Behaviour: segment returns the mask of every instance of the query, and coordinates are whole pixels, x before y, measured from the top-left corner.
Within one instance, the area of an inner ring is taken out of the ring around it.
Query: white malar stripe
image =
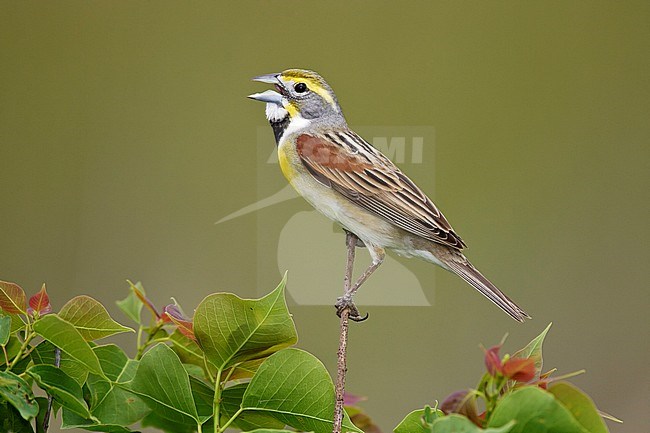
[[[309,127],[312,121],[304,118],[298,114],[298,115],[292,118],[288,126],[284,132],[281,138],[287,137],[292,134],[299,132]]]
[[[267,102],[265,109],[266,118],[271,122],[278,122],[285,118],[288,113],[286,109],[282,106],[275,103]]]

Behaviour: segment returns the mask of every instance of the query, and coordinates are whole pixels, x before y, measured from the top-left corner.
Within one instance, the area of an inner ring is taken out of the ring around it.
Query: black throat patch
[[[279,141],[290,122],[290,117],[288,113],[284,118],[278,121],[270,121],[270,124],[273,130],[276,142],[276,147],[279,143]]]

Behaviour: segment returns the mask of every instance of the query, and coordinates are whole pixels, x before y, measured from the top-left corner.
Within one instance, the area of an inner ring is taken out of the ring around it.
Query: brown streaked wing
[[[337,191],[345,197],[365,209],[387,220],[401,229],[431,241],[459,249],[466,247],[462,240],[454,231],[444,216],[421,190],[387,158],[350,130],[344,133],[317,135],[302,134],[297,139],[297,151],[303,164],[314,178],[322,184]]]

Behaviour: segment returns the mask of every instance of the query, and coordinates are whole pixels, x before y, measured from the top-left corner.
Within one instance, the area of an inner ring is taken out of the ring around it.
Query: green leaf
[[[84,338],[85,340],[90,341],[102,338],[119,333],[128,332],[134,332],[134,330],[118,323],[112,319],[103,305],[96,300],[86,295],[82,295],[74,298],[67,302],[58,314],[63,319],[74,325]]]
[[[151,411],[140,397],[117,385],[132,381],[137,369],[137,361],[129,360],[121,348],[112,344],[92,348],[100,360],[101,367],[109,381],[104,378],[90,374],[87,384],[91,397],[91,414],[103,425],[120,425],[125,426],[130,425],[140,420]]]
[[[203,367],[204,365],[203,356],[203,352],[197,343],[181,333],[176,329],[171,333],[169,337],[173,344],[172,348],[177,354],[183,363],[188,364],[194,364]]]
[[[72,324],[62,319],[55,314],[51,314],[43,317],[33,323],[33,328],[36,333],[81,363],[91,372],[103,376],[103,374],[97,357],[80,333]]]
[[[54,366],[45,364],[43,365],[37,365],[32,367],[27,370],[27,374],[34,378],[40,387],[45,390],[57,400],[61,405],[74,412],[87,418],[91,417],[88,407],[83,398],[83,394],[81,386],[73,379],[60,369]]]
[[[573,416],[569,410],[550,393],[533,386],[528,386],[517,390],[506,396],[500,401],[488,423],[490,427],[504,426],[512,420],[518,422],[509,433],[588,433]]]
[[[84,384],[88,376],[88,370],[79,362],[66,353],[61,351],[60,367],[66,374],[72,378],[81,386]],[[44,364],[55,365],[55,346],[48,341],[43,341],[37,345],[31,353],[31,358],[35,365]]]
[[[20,340],[15,336],[11,336],[8,342],[5,347],[6,353],[7,351],[7,356],[10,362],[14,358],[19,354],[22,344]],[[6,361],[1,349],[0,350],[0,366],[5,365]]]
[[[35,399],[30,386],[22,378],[11,372],[0,372],[0,397],[8,402],[15,408],[26,421],[36,416],[38,412],[38,405]]]
[[[195,425],[167,419],[154,412],[150,412],[141,422],[142,427],[151,427],[170,433],[194,433],[197,429]]]
[[[143,303],[137,296],[131,287],[130,289],[130,291],[126,298],[122,300],[116,302],[117,305],[125,315],[133,320],[136,324],[142,324],[141,317],[141,312],[143,307]],[[143,293],[145,293],[143,288],[140,282],[137,282],[135,285],[131,284],[132,287],[134,286]]]
[[[62,411],[62,422],[61,429],[79,429],[79,428],[90,431],[113,433],[130,433],[134,431],[124,426],[107,424],[86,419],[71,411],[64,407]]]
[[[286,276],[275,290],[259,300],[245,300],[228,293],[219,293],[210,295],[201,302],[194,315],[194,333],[208,360],[218,369],[222,370],[239,362],[264,357],[285,347],[293,345],[297,340],[295,327],[287,308],[284,296],[286,280]]]
[[[549,324],[542,332],[523,348],[516,352],[512,357],[529,358],[534,359],[535,363],[536,376],[539,377],[542,370],[543,365],[542,352],[542,346],[545,338],[553,323],[549,323]]]
[[[190,376],[190,384],[195,405],[200,419],[204,422],[208,419],[212,418],[213,414],[213,408],[214,390],[212,386],[207,384],[196,378]]]
[[[125,389],[114,386],[97,402],[97,404],[91,411],[93,416],[103,424],[127,426],[139,421],[152,411],[147,404],[140,397]]]
[[[24,419],[14,407],[7,402],[0,399],[0,432],[23,433],[33,433],[33,430],[30,421]]]
[[[430,429],[425,424],[424,419],[425,409],[419,409],[411,412],[402,420],[394,430],[395,433],[430,433]],[[433,419],[444,416],[443,412],[436,409],[432,411]]]
[[[20,359],[11,369],[12,372],[16,374],[21,376],[30,365],[31,363],[31,357],[29,356],[25,356]]]
[[[0,281],[0,309],[10,314],[26,314],[26,296],[24,291],[21,287],[14,283],[2,281]]]
[[[516,422],[511,421],[501,427],[482,429],[465,417],[457,414],[450,414],[450,415],[438,418],[433,421],[430,432],[433,433],[506,433],[511,432]]]
[[[312,431],[316,433],[327,433],[332,432],[335,394],[332,380],[322,363],[314,356],[304,351],[292,348],[280,351],[272,355],[262,364],[246,390],[241,406],[244,411],[262,413],[266,414],[300,431]],[[360,429],[354,426],[346,413],[343,420],[343,430],[362,433]]]
[[[281,429],[285,426],[284,422],[278,420],[271,415],[265,412],[248,411],[244,411],[233,421],[233,426],[245,431],[263,428]],[[245,392],[249,384],[247,383],[241,383],[226,388],[222,393],[222,403],[221,407],[222,419],[222,424],[234,415],[240,409]]]
[[[102,370],[107,378],[115,382],[125,380],[120,380],[125,371],[126,366],[129,359],[121,348],[114,344],[106,344],[108,345],[97,346],[92,348],[99,360]]]
[[[246,361],[235,365],[231,368],[235,370],[231,374],[229,369],[227,370],[230,375],[230,380],[235,380],[252,378],[259,368],[260,365],[264,362],[265,358],[261,358],[263,359],[258,359]]]
[[[193,364],[191,364],[183,363],[183,366],[187,372],[191,379],[192,377],[196,378],[201,379],[205,378],[204,369],[197,365]]]
[[[11,324],[12,320],[10,316],[6,315],[0,317],[0,346],[4,346],[8,343],[11,331]]]
[[[148,405],[161,416],[170,419],[182,420],[189,423],[193,419],[196,425],[200,421],[193,398],[189,377],[178,356],[165,344],[160,343],[147,351],[140,361],[134,378],[129,384],[129,389],[134,393],[144,398]]]
[[[25,327],[25,323],[21,316],[20,316],[16,314],[10,314],[5,312],[0,309],[0,317],[10,317],[11,321],[10,334],[13,334],[18,331],[23,329]]]
[[[588,431],[592,433],[608,433],[608,430],[592,399],[576,387],[566,382],[560,382],[550,386],[548,390],[558,400],[570,411],[578,422]]]

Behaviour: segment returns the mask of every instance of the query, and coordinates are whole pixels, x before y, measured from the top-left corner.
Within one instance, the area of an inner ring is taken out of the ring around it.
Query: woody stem
[[[335,387],[335,404],[333,428],[333,433],[341,433],[344,411],[343,407],[344,403],[345,385],[345,380],[347,368],[346,360],[350,307],[346,306],[340,312],[340,333],[339,346],[337,354],[337,377]],[[357,238],[353,233],[346,232],[347,259],[344,280],[344,294],[348,294],[350,290]]]

